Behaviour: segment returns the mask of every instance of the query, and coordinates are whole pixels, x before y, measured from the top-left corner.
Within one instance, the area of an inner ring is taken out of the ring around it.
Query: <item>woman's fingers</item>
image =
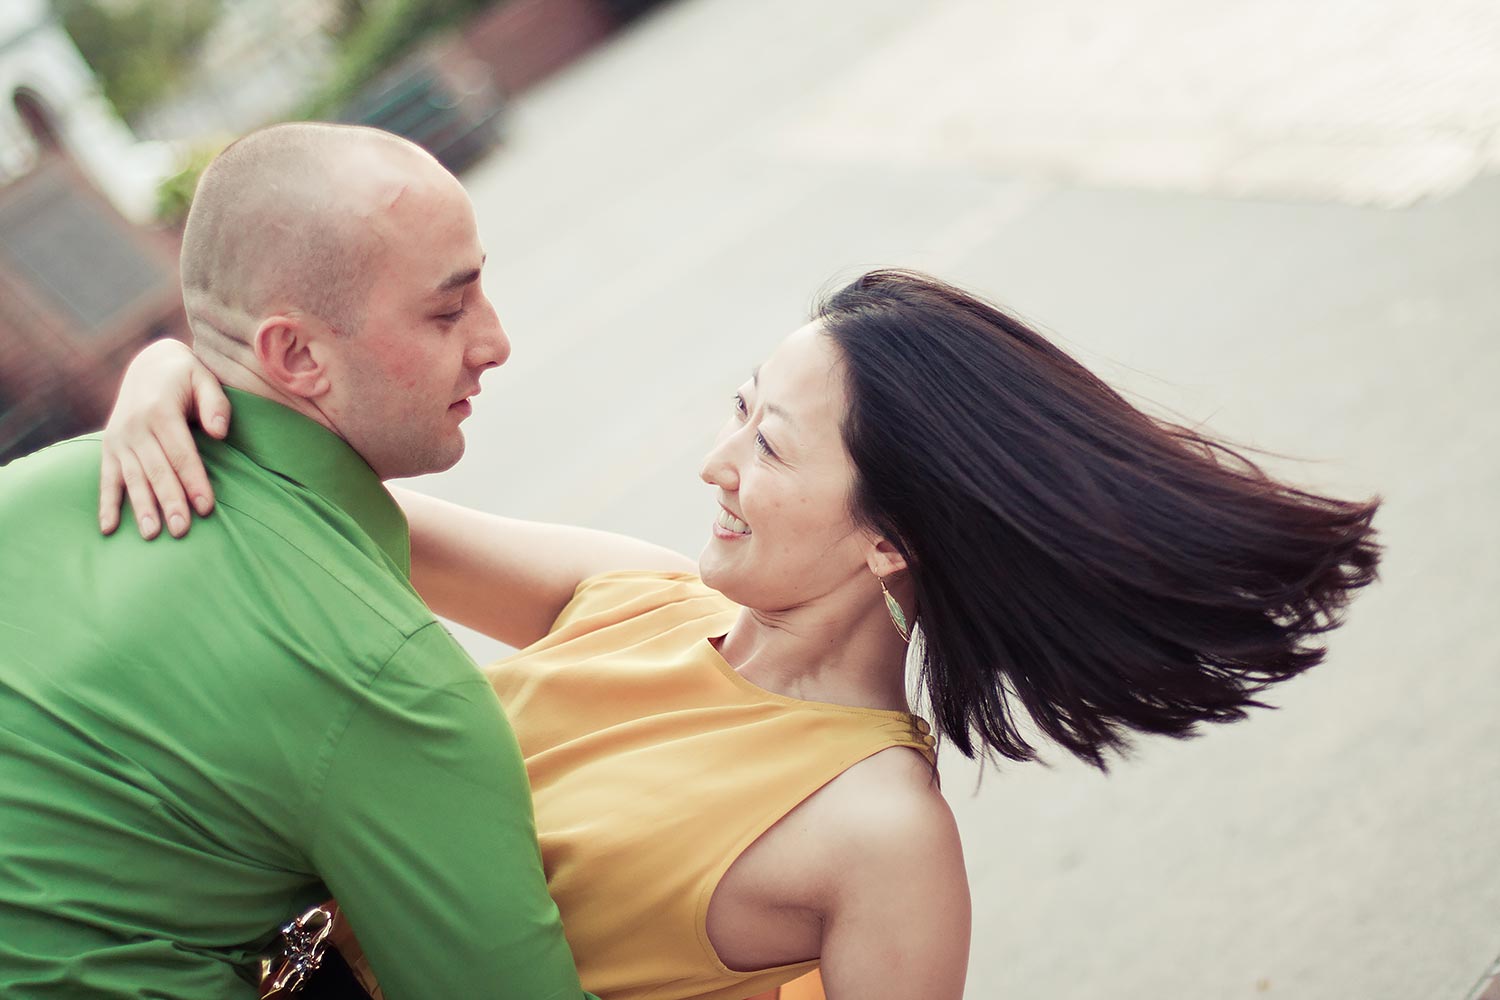
[[[181,538],[188,531],[191,517],[186,494],[177,470],[162,447],[159,437],[153,436],[141,444],[137,454],[149,490],[161,513],[162,520],[170,534],[175,538]],[[136,497],[132,491],[132,504]]]
[[[171,470],[170,478],[185,495],[199,516],[207,516],[213,509],[214,497],[208,476],[191,433],[186,425],[175,419],[169,421],[157,430],[157,439]],[[158,484],[155,477],[150,477],[157,495],[166,507],[162,484]],[[171,531],[172,510],[166,508],[168,527]],[[174,536],[181,537],[180,533],[173,531]]]
[[[128,366],[102,439],[100,527],[107,534],[119,528],[122,485],[132,507],[142,536],[151,540],[165,526],[172,536],[181,538],[189,529],[194,510],[205,517],[214,507],[213,491],[187,421],[194,414],[212,437],[223,438],[228,430],[230,403],[216,380],[183,343],[163,339],[144,348]]]
[[[221,439],[227,434],[231,412],[230,403],[217,378],[200,362],[196,362],[192,370],[192,393],[196,401],[199,424],[213,437]]]
[[[134,452],[123,451],[116,457],[130,505],[135,515],[138,529],[142,537],[148,540],[155,538],[160,530],[160,513],[141,463]]]
[[[155,539],[164,523],[172,537],[180,538],[189,530],[192,514],[188,501],[203,516],[212,510],[213,498],[208,479],[190,432],[180,418],[166,421],[159,430],[137,432],[133,448],[117,447],[107,441],[102,451],[99,519],[101,532],[109,535],[119,527],[122,487],[135,514],[138,528],[143,538]]]
[[[110,535],[118,528],[120,520],[120,510],[124,485],[119,462],[107,448],[102,451],[99,520],[101,534]]]
[[[215,499],[210,481],[205,471],[195,443],[184,425],[173,425],[163,440],[168,456],[191,500],[194,508],[200,516],[206,516],[212,511]],[[191,393],[196,406],[199,425],[211,436],[222,440],[227,434],[231,413],[231,405],[218,380],[205,366],[195,360],[191,375]]]

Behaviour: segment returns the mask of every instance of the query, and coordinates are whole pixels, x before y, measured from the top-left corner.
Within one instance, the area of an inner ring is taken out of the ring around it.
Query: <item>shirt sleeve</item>
[[[378,675],[330,747],[312,832],[312,862],[345,913],[388,1000],[441,997],[547,1000],[585,997],[555,906],[548,893],[535,832],[529,785],[519,746],[492,689],[438,623],[434,623],[411,635]]]

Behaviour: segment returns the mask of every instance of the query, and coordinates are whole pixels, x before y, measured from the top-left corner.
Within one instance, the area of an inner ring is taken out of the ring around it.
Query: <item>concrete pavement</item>
[[[1158,406],[1240,441],[1312,461],[1275,463],[1296,479],[1337,492],[1383,494],[1384,581],[1359,599],[1326,664],[1274,694],[1280,709],[1188,742],[1150,741],[1106,778],[1066,761],[978,773],[962,759],[944,760],[945,789],[961,821],[974,892],[971,1000],[1334,1000],[1463,1000],[1500,953],[1500,635],[1494,611],[1500,591],[1500,278],[1500,14],[1477,2],[1057,4],[835,0],[680,0],[518,104],[511,146],[467,175],[491,258],[487,286],[515,343],[512,362],[485,380],[463,464],[420,488],[491,510],[628,531],[695,553],[714,512],[696,465],[746,372],[800,322],[817,289],[875,264],[920,266],[987,294],[1039,323],[1104,377]],[[498,654],[496,643],[464,636],[481,659]]]

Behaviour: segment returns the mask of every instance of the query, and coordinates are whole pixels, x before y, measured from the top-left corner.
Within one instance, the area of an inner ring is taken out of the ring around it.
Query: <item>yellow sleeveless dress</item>
[[[928,724],[906,713],[800,701],[760,689],[735,672],[708,641],[728,632],[740,609],[691,575],[618,572],[584,580],[546,638],[487,671],[514,726],[531,780],[544,867],[586,989],[608,1000],[741,1000],[814,971],[816,961],[743,973],[722,964],[705,931],[709,901],[723,874],[747,847],[809,795],[857,762],[892,746],[912,747],[933,759]]]

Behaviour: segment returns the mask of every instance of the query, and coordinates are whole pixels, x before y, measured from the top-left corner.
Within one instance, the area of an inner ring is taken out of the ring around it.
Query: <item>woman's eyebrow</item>
[[[796,421],[792,417],[790,413],[784,408],[777,404],[771,403],[765,403],[762,408],[769,414],[777,415],[789,424],[795,425]],[[758,387],[758,377],[761,366],[757,366],[752,369],[752,383]]]

